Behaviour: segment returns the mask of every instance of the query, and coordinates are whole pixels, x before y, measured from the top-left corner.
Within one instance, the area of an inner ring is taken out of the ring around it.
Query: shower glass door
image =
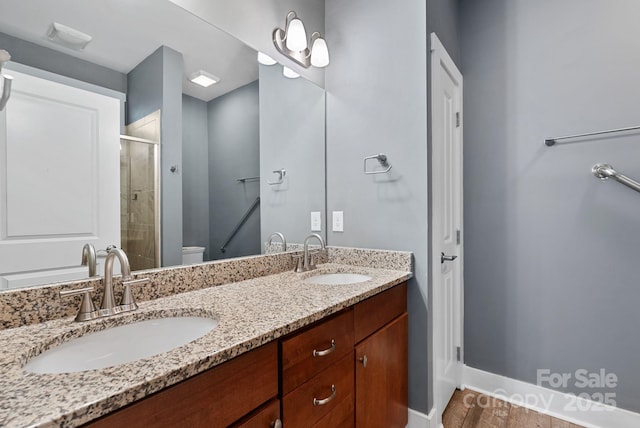
[[[120,154],[121,218],[121,246],[128,256],[132,270],[140,270],[160,267],[160,216],[158,156],[158,143],[150,140],[122,135],[120,140],[121,148]]]

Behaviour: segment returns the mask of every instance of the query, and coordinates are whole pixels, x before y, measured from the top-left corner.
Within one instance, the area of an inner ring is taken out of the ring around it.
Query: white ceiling
[[[255,51],[235,38],[207,23],[167,0],[0,0],[0,31],[5,33],[126,74],[159,47],[165,45],[183,54],[183,93],[207,101],[253,81],[259,77]],[[46,37],[47,30],[54,21],[76,29],[93,36],[92,42],[81,52],[65,48],[51,42]],[[190,83],[186,77],[197,70],[204,70],[220,78],[220,82],[206,89]]]

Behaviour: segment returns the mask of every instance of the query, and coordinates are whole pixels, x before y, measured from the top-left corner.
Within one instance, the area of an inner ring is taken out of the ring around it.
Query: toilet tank
[[[182,247],[182,265],[198,264],[203,262],[203,254],[206,247],[194,246],[189,246],[185,247]]]

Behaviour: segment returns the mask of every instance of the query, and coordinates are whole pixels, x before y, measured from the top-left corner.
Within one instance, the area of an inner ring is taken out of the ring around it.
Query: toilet
[[[197,264],[203,262],[203,254],[206,247],[194,246],[188,246],[186,247],[182,247],[182,264],[185,265]]]

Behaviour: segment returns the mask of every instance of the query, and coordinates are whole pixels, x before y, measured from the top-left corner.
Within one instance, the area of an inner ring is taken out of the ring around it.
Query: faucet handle
[[[309,263],[309,269],[315,269],[316,267],[316,256],[322,255],[326,255],[327,254],[327,250],[322,248],[321,248],[310,251],[309,252],[309,258],[310,256]]]
[[[293,260],[297,260],[296,267],[294,270],[296,273],[300,273],[304,271],[303,266],[304,255],[302,254],[293,254],[291,255]]]
[[[82,289],[68,290],[60,291],[59,294],[61,298],[79,295],[82,295],[82,299],[79,311],[75,319],[77,321],[84,321],[93,319],[97,317],[97,312],[91,297],[90,293],[94,291],[93,287],[80,288]]]
[[[121,310],[134,310],[138,308],[138,306],[135,301],[131,292],[131,286],[141,285],[150,282],[149,278],[142,278],[140,279],[128,279],[122,281],[123,287],[123,295],[120,307],[121,307]]]

